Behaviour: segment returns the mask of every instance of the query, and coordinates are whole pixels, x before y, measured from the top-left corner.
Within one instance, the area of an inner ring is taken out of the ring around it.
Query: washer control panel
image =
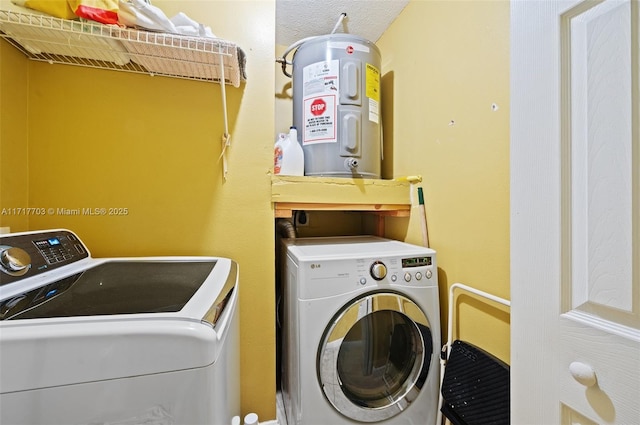
[[[362,266],[358,267],[358,283],[363,286],[373,282],[395,284],[428,285],[433,278],[437,279],[437,274],[435,266],[435,259],[433,255],[423,255],[425,256],[406,257],[400,258],[396,257],[364,260],[359,260],[358,263],[363,263],[368,264],[368,273],[363,273],[364,269]]]
[[[405,282],[409,283],[413,280],[420,281],[423,277],[426,279],[431,279],[433,275],[433,257],[429,256],[419,256],[421,257],[402,258],[402,268],[406,270],[403,277]]]
[[[372,236],[354,236],[352,237],[328,237],[289,239],[283,243],[290,272],[285,278],[286,286],[292,290],[300,300],[306,300],[336,296],[341,296],[347,293],[365,291],[386,291],[396,289],[400,291],[410,288],[438,288],[437,252],[432,249],[399,241]]]
[[[67,230],[54,230],[42,232],[33,232],[18,234],[0,235],[0,285],[4,285],[61,267],[88,257],[88,250],[75,234]]]

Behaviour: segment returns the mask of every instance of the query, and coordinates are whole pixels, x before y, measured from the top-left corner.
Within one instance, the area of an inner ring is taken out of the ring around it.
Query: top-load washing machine
[[[221,425],[231,423],[233,417],[240,414],[239,365],[238,268],[233,260],[216,257],[161,257],[94,259],[77,236],[66,229],[0,235],[0,424],[96,424],[194,424]]]
[[[345,237],[289,239],[283,240],[284,263],[282,276],[284,284],[282,394],[288,425],[381,423],[435,425],[439,387],[440,326],[436,255],[433,250],[401,242],[371,236]]]

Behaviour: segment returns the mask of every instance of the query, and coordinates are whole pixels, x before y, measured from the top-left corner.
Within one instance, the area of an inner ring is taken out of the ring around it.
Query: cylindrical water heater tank
[[[305,175],[318,176],[380,178],[382,149],[381,143],[380,86],[380,75],[381,55],[375,44],[363,38],[347,34],[331,34],[313,38],[301,44],[293,57],[293,123],[297,128],[304,151]]]

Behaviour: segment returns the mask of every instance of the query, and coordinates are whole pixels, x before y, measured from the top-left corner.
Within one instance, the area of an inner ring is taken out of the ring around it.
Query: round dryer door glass
[[[374,422],[390,418],[402,412],[416,397],[427,377],[433,351],[432,338],[428,320],[420,308],[411,300],[398,294],[384,293],[375,293],[360,298],[349,304],[330,323],[321,344],[318,359],[318,368],[321,385],[328,400],[339,412],[349,418],[363,422]]]

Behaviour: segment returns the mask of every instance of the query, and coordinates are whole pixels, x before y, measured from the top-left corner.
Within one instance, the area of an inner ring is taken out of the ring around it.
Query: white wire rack
[[[244,65],[245,55],[235,43],[216,38],[195,37],[164,33],[151,32],[88,21],[69,20],[43,15],[0,9],[0,36],[22,52],[31,60],[62,64],[188,79],[218,82],[220,84],[224,115],[224,133],[222,141],[223,178],[227,177],[226,149],[230,146],[225,87],[226,83],[238,88],[245,77]]]
[[[194,37],[163,33],[150,32],[87,21],[68,20],[42,15],[0,10],[0,35],[21,51],[32,60],[90,67],[191,79],[224,82],[238,88],[243,77],[242,66],[237,45],[231,42],[216,38]]]

